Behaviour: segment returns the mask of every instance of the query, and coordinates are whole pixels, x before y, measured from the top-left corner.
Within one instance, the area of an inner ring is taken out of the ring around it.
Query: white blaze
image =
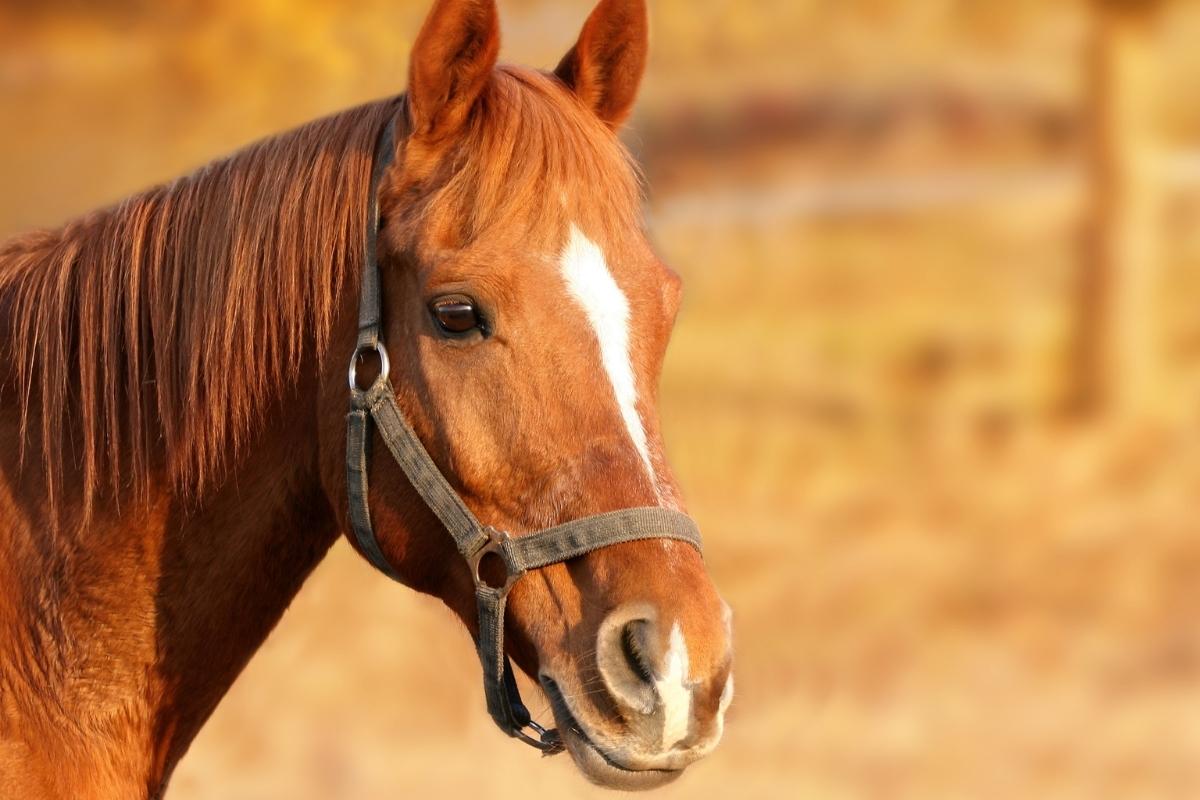
[[[560,258],[561,270],[570,294],[583,308],[598,340],[602,364],[612,385],[619,410],[634,445],[645,466],[657,494],[658,488],[648,450],[647,438],[637,407],[637,389],[631,362],[629,324],[630,314],[628,300],[611,274],[601,249],[581,232],[577,226],[572,225],[567,243]]]

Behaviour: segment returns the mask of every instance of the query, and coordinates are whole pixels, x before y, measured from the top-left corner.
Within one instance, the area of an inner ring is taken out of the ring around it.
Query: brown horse
[[[198,730],[347,523],[345,469],[346,362],[355,345],[357,296],[371,204],[378,198],[382,301],[397,404],[450,484],[481,522],[519,534],[617,508],[681,505],[656,418],[656,385],[680,296],[680,280],[654,256],[641,227],[638,176],[614,133],[629,111],[645,64],[647,24],[643,0],[602,0],[555,73],[497,66],[498,24],[493,0],[438,0],[413,49],[408,94],[314,122],[54,231],[21,236],[0,248],[0,689],[0,797],[25,799],[157,797]],[[507,652],[546,688],[568,748],[583,774],[599,784],[629,788],[659,785],[714,748],[732,691],[729,617],[695,549],[682,542],[654,539],[615,545],[528,573],[508,597]],[[378,456],[371,461],[372,516],[384,556],[408,586],[440,598],[478,636],[473,578],[440,524],[393,461]],[[381,131],[393,122],[400,133],[373,198],[373,153]]]

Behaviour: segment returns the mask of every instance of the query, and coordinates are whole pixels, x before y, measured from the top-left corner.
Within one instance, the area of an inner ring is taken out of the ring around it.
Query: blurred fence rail
[[[1078,204],[1089,189],[1084,165],[1065,165],[1055,168],[1040,167],[928,173],[913,177],[886,175],[810,181],[790,181],[780,186],[688,192],[677,191],[667,194],[655,208],[655,218],[664,222],[707,224],[717,221],[771,225],[796,217],[816,217],[872,215],[883,212],[916,212],[1004,202],[1053,202],[1069,198]],[[1163,155],[1158,168],[1165,189],[1189,190],[1200,185],[1200,150]]]

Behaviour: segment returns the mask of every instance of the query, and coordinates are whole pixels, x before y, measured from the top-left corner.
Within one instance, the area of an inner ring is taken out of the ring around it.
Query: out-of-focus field
[[[1192,798],[1200,789],[1200,316],[1200,198],[1183,178],[1166,193],[1164,264],[1151,320],[1164,374],[1147,421],[1079,417],[1067,412],[1088,191],[1082,172],[1084,5],[1075,2],[664,0],[655,4],[655,54],[642,108],[626,138],[647,165],[652,232],[666,258],[686,277],[687,299],[664,374],[662,411],[669,447],[693,512],[706,532],[709,568],[735,610],[737,689],[722,747],[660,796],[720,798]],[[187,5],[28,3],[0,13],[0,233],[55,222],[196,165],[257,136],[401,88],[407,51],[425,9],[422,2],[211,2]],[[470,640],[439,604],[389,584],[339,543],[178,767],[168,798],[226,800],[423,797],[600,797],[564,759],[543,760],[497,733],[485,715]],[[1197,141],[1198,15],[1192,3],[1173,4],[1160,41],[1168,88],[1161,113],[1176,166]],[[550,66],[572,40],[589,2],[507,1],[503,5],[509,59]]]

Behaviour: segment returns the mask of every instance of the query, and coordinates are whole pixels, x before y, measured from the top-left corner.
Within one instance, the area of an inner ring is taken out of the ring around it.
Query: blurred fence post
[[[1161,346],[1155,298],[1162,266],[1158,124],[1158,68],[1153,25],[1162,6],[1161,0],[1092,0],[1092,38],[1088,55],[1090,141],[1089,168],[1090,208],[1079,312],[1076,400],[1082,410],[1120,417],[1135,417],[1148,411],[1154,400]]]

